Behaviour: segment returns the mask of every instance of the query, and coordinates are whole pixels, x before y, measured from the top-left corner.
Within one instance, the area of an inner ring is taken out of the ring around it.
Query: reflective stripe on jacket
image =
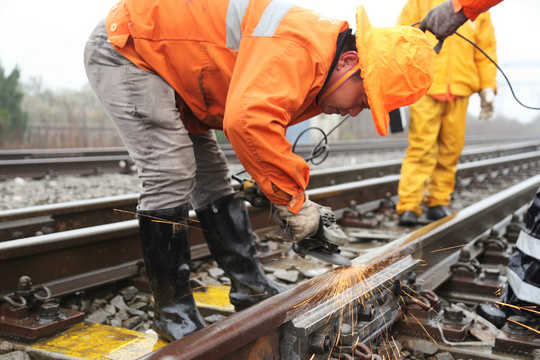
[[[453,35],[445,39],[441,52],[436,56],[434,82],[427,94],[446,94],[449,89],[452,95],[461,96],[469,96],[485,88],[497,89],[496,74],[497,70],[494,64],[468,42],[456,35]],[[475,22],[468,21],[456,31],[475,43],[495,61],[497,61],[496,50],[496,43],[493,26],[488,12],[480,15]],[[410,25],[423,19],[429,10],[447,0],[409,0],[402,11],[397,23],[404,25]],[[430,32],[426,32],[428,38],[434,45],[439,41]]]
[[[348,29],[348,24],[290,4],[280,0],[195,0],[187,1],[159,0],[151,1],[123,0],[114,6],[106,20],[109,40],[117,50],[141,68],[158,74],[177,91],[181,118],[190,133],[197,134],[212,129],[223,129],[242,164],[273,203],[281,205],[288,204],[291,211],[298,212],[303,202],[309,176],[309,166],[302,158],[292,153],[290,144],[285,137],[286,127],[322,113],[315,100],[326,79],[335,55],[338,34]]]
[[[534,304],[540,305],[540,188],[536,194],[525,216],[523,229],[521,231],[517,241],[515,251],[509,261],[507,274],[508,278],[508,283],[517,298]]]

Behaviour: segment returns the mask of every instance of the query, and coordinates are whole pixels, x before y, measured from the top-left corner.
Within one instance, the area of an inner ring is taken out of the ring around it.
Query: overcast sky
[[[26,81],[31,77],[41,78],[45,86],[52,89],[78,89],[87,83],[83,65],[83,50],[86,39],[99,20],[105,16],[116,1],[104,0],[72,1],[66,0],[0,0],[0,63],[8,75],[17,64],[22,74],[22,80]],[[540,107],[540,48],[538,40],[540,36],[540,0],[506,0],[491,10],[498,44],[499,64],[508,76],[520,101],[526,105]],[[406,0],[366,0],[362,1],[342,0],[293,0],[296,4],[316,10],[324,14],[348,21],[354,30],[355,13],[357,4],[363,4],[373,26],[393,26]],[[496,112],[511,117],[517,117],[526,122],[540,115],[540,111],[522,109],[513,98],[503,77],[499,72],[499,94],[496,99]],[[471,99],[469,110],[474,116],[479,113],[478,97],[474,95]]]

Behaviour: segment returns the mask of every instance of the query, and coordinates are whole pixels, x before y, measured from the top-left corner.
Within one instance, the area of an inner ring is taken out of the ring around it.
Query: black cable
[[[540,108],[528,106],[522,103],[517,97],[514,92],[514,90],[509,80],[504,72],[494,60],[484,51],[476,44],[472,41],[457,32],[454,33],[457,35],[468,42],[472,45],[491,61],[501,73],[505,79],[508,84],[509,87],[514,98],[520,105],[526,108],[534,110],[540,110]],[[415,26],[421,24],[421,20],[412,24],[411,25],[411,26]]]
[[[327,158],[329,154],[330,148],[328,144],[328,136],[336,129],[345,121],[352,115],[347,114],[342,120],[327,133],[326,133],[321,129],[317,127],[310,127],[302,131],[297,137],[292,147],[292,151],[294,152],[297,144],[301,136],[308,131],[312,130],[316,130],[320,131],[323,135],[323,139],[314,147],[309,157],[303,160],[307,162],[311,161],[313,165],[318,165],[322,163]],[[316,162],[313,160],[323,155],[323,157],[320,161]]]
[[[467,38],[460,34],[456,32],[454,33],[471,44],[483,54],[493,63],[502,74],[507,82],[510,88],[512,94],[516,101],[522,106],[529,109],[536,110],[540,110],[540,108],[536,107],[533,107],[525,105],[517,98],[515,94],[512,86],[509,80],[503,71],[493,59],[486,53],[476,44]]]
[[[321,132],[324,138],[313,148],[309,158],[303,159],[307,162],[310,161],[314,164],[317,165],[323,162],[327,157],[329,153],[329,150],[327,134],[321,129],[317,127],[309,127],[301,132],[297,137],[292,147],[292,151],[294,152],[297,144],[302,135],[307,132],[313,130],[317,130]],[[314,162],[314,159],[321,156],[324,156],[322,160],[317,163]]]
[[[326,134],[321,128],[315,127],[310,127],[302,131],[296,138],[292,146],[292,151],[294,152],[297,144],[302,135],[308,131],[312,130],[316,130],[320,131],[323,135],[323,139],[314,147],[309,157],[303,160],[307,162],[311,161],[313,165],[318,165],[325,161],[329,154],[330,148],[328,144],[328,136],[336,129],[345,121],[352,115],[348,114]],[[242,170],[231,177],[241,183],[242,181],[238,175],[246,172],[246,170]],[[324,157],[320,161],[316,162],[313,160],[322,156]]]

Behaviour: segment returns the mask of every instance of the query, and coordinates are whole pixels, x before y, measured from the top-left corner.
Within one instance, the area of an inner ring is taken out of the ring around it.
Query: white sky
[[[41,78],[45,86],[52,89],[78,89],[87,82],[83,64],[83,50],[86,39],[99,20],[105,16],[116,0],[106,0],[72,1],[66,0],[0,0],[0,63],[8,75],[17,64],[22,72],[22,80],[26,81],[31,77]],[[526,105],[540,108],[540,47],[538,39],[540,35],[540,0],[506,0],[490,10],[495,29],[498,45],[499,64],[509,78],[520,101]],[[291,0],[298,4],[336,18],[347,20],[354,30],[355,9],[358,4],[364,5],[373,26],[393,26],[406,0],[362,0],[358,1],[346,0]],[[526,122],[540,115],[540,111],[522,109],[512,97],[503,76],[498,73],[499,93],[496,99],[496,112]],[[476,95],[471,97],[469,110],[476,116],[479,112],[479,101]]]

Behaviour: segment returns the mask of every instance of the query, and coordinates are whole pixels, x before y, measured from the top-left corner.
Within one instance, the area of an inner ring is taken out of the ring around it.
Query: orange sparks
[[[189,228],[192,229],[205,231],[204,229],[197,227],[186,225],[168,220],[144,214],[141,214],[129,211],[118,209],[113,209],[113,211],[114,211],[131,214],[133,215],[142,216],[153,219],[155,223],[156,222],[169,224],[176,225],[184,226]],[[184,218],[180,217],[181,219],[186,220],[193,222],[200,223],[198,220],[188,218]]]
[[[425,332],[427,336],[431,339],[433,343],[437,344],[436,340],[432,337],[422,324],[421,321],[412,314],[410,314],[418,323],[422,328]]]
[[[434,250],[430,253],[434,253],[437,252],[450,250],[458,248],[461,248],[465,246],[467,244],[462,244],[464,245],[459,245],[451,247],[445,248]]]
[[[332,272],[321,278],[313,278],[310,284],[323,289],[298,305],[310,308],[328,303],[334,308],[327,310],[328,326],[336,326],[337,330],[334,345],[344,341],[345,334],[341,332],[356,328],[358,320],[357,313],[363,307],[370,312],[377,309],[368,310],[373,305],[377,306],[380,295],[387,296],[393,294],[392,287],[388,283],[394,281],[395,273],[384,273],[384,278],[378,267],[368,266],[361,264],[354,264],[353,266],[335,268]],[[397,345],[390,340],[387,336],[386,341],[389,345],[386,350],[389,357],[391,353],[399,352]],[[380,307],[378,317],[386,322],[384,309]],[[360,346],[360,336],[355,342],[348,345],[354,348]],[[329,320],[335,319],[337,324]]]
[[[192,292],[204,289],[206,289],[206,286],[197,286],[199,287],[191,288],[191,290]]]
[[[527,307],[523,307],[497,301],[495,302],[493,302],[497,305],[504,306],[516,309],[517,310],[524,310],[532,313],[539,314],[540,314],[540,311],[532,309],[533,308]]]
[[[536,333],[540,334],[540,331],[536,329],[519,322],[516,321],[510,318],[508,318],[507,321],[509,321],[523,327],[532,331]]]

